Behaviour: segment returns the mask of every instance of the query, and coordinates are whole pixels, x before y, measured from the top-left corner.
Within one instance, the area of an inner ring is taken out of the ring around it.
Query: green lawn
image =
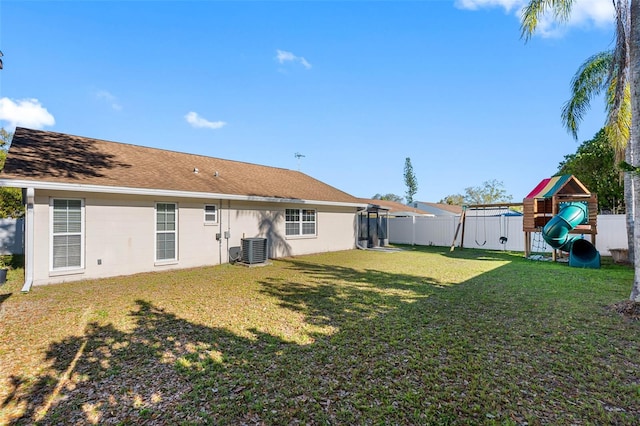
[[[634,270],[608,263],[596,271],[522,259],[521,254],[468,250],[449,253],[447,248],[407,248],[402,252],[348,251],[280,260],[267,267],[251,268],[230,265],[39,287],[21,295],[21,271],[11,271],[10,281],[0,289],[0,424],[8,423],[215,424],[636,424],[640,423],[640,323],[623,318],[610,306],[628,298]]]

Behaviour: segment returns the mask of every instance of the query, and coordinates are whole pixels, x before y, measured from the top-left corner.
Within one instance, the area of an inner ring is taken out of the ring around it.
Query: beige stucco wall
[[[232,228],[230,246],[240,246],[242,237],[267,237],[270,257],[275,258],[298,255],[350,249],[355,247],[355,208],[348,208],[340,207],[284,204],[272,203],[259,205],[260,210],[256,210],[256,203],[240,202],[222,203],[227,209],[225,213],[229,218],[225,216],[226,224],[231,224]],[[286,208],[307,208],[316,209],[317,235],[308,237],[285,237],[285,212]]]
[[[269,256],[273,258],[353,248],[355,239],[355,207],[333,207],[278,203],[267,203],[190,199],[172,199],[168,198],[45,191],[37,190],[34,208],[34,284],[38,285],[93,278],[98,278],[169,269],[195,267],[228,262],[229,247],[240,246],[242,237],[267,237],[269,246]],[[84,268],[74,271],[50,271],[50,202],[51,198],[75,198],[84,200],[85,212],[84,246],[85,262]],[[172,202],[178,205],[178,261],[164,263],[155,262],[155,206],[156,202]],[[289,238],[284,235],[284,213],[286,208],[301,208],[315,208],[317,212],[317,235],[309,238]],[[218,208],[218,223],[214,225],[204,223],[204,204],[215,204]],[[223,238],[216,242],[216,233],[221,233]],[[226,230],[231,235],[228,240],[223,237]]]

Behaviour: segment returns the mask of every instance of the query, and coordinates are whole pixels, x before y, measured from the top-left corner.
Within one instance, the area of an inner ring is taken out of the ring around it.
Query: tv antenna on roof
[[[300,159],[305,157],[306,156],[298,152],[297,151],[294,155],[297,159],[298,165],[298,171],[300,171]]]

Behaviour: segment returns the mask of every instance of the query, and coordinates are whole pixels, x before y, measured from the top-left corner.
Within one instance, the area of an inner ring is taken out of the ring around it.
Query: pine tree
[[[410,157],[407,157],[405,161],[404,171],[404,175],[405,185],[407,186],[406,197],[407,204],[411,204],[414,200],[413,201],[413,196],[417,193],[418,187],[417,180],[414,173]]]

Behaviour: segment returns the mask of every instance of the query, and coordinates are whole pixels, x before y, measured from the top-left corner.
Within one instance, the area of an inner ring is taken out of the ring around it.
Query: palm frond
[[[607,86],[611,87],[609,83],[610,69],[613,63],[614,55],[613,51],[605,51],[592,56],[585,61],[580,67],[574,76],[571,83],[571,97],[564,105],[561,116],[563,124],[576,140],[579,126],[584,116],[589,109],[592,98],[600,94]]]
[[[631,118],[631,99],[630,84],[617,85],[617,81],[612,81],[608,90],[607,103],[609,110],[607,121],[605,128],[605,134],[609,142],[615,151],[616,158],[616,162],[624,160],[624,154],[630,138]],[[623,97],[619,103],[613,103],[612,98],[617,95],[617,90],[613,89],[613,86],[622,86]]]
[[[569,17],[570,17],[573,4],[573,0],[551,0],[552,7],[554,12],[555,19],[564,22],[568,21]]]
[[[528,41],[532,36],[538,26],[541,18],[547,11],[552,10],[555,19],[563,22],[569,19],[574,0],[530,0],[528,4],[523,9],[521,15],[521,37]]]
[[[630,105],[630,88],[628,84],[629,62],[630,12],[629,0],[614,0],[614,6],[616,13],[616,36],[609,78],[609,86],[607,92],[607,108],[608,114],[606,128],[607,136],[615,150],[618,157],[623,154],[628,141],[631,116]]]

